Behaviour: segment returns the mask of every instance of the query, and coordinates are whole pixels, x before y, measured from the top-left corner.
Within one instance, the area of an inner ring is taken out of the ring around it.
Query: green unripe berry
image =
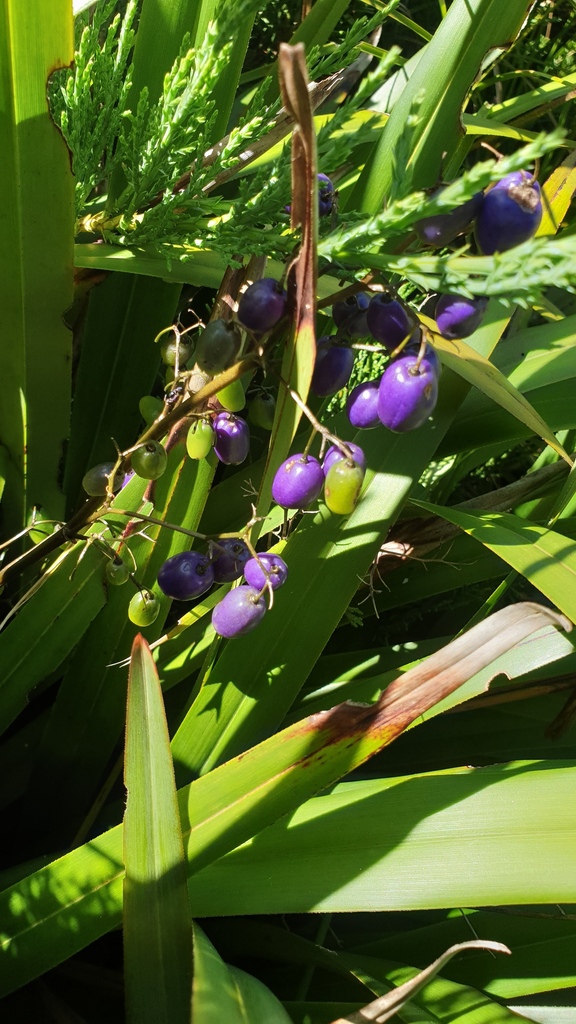
[[[91,467],[84,476],[82,482],[83,489],[91,496],[103,496],[107,494],[110,482],[109,478],[115,468],[115,463],[109,462]],[[115,493],[122,487],[123,475],[116,472],[112,484],[112,489]]]
[[[275,411],[275,400],[273,396],[264,392],[260,392],[253,400],[250,405],[248,415],[249,420],[257,426],[267,431],[271,431],[273,426]]]
[[[187,452],[190,458],[198,460],[205,458],[211,450],[216,436],[211,423],[207,420],[200,419],[192,423],[187,434],[186,444]]]
[[[129,570],[123,561],[120,558],[107,561],[105,572],[106,579],[109,584],[115,586],[123,585],[129,579]]]
[[[162,400],[150,395],[146,395],[141,398],[139,402],[139,410],[142,417],[147,426],[151,426],[162,412],[164,407]]]
[[[351,462],[346,459],[340,459],[332,464],[326,476],[324,491],[324,500],[329,510],[336,514],[347,515],[353,511],[358,501],[364,477],[364,469],[355,462]]]
[[[145,627],[150,625],[155,621],[158,616],[160,608],[160,604],[157,597],[150,590],[143,590],[136,593],[131,599],[128,610],[128,616],[131,622],[140,627]]]
[[[218,392],[216,397],[225,411],[234,413],[242,410],[245,405],[245,396],[244,389],[240,380],[236,380],[231,383]]]
[[[132,468],[138,476],[144,479],[152,480],[156,480],[164,473],[167,463],[167,455],[165,450],[161,444],[155,441],[148,441],[135,450],[132,454],[131,459]]]
[[[216,319],[208,324],[198,340],[195,358],[197,364],[200,369],[212,375],[216,375],[231,366],[237,357],[241,344],[241,335],[236,325],[228,323],[221,319]]]
[[[186,336],[181,336],[178,338],[174,337],[164,342],[161,347],[161,357],[163,361],[167,366],[174,367],[177,361],[180,368],[184,366],[190,358],[193,348],[192,342]]]

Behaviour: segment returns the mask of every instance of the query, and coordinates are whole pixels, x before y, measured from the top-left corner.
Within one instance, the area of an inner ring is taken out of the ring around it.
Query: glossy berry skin
[[[288,574],[288,568],[285,562],[279,555],[272,553],[258,553],[258,560],[251,558],[244,567],[244,576],[249,585],[260,591],[269,583],[273,590],[280,588],[286,581]],[[267,576],[259,563],[260,562],[270,574]]]
[[[345,515],[350,514],[356,506],[360,493],[366,469],[355,461],[350,462],[346,459],[341,459],[332,463],[326,475],[324,494],[325,503],[332,513]]]
[[[109,584],[115,586],[121,586],[129,579],[129,572],[128,568],[121,558],[107,561],[105,572],[106,579]]]
[[[351,374],[355,357],[355,353],[353,349],[346,346],[334,345],[329,338],[323,337],[318,341],[315,365],[310,389],[318,396],[325,397],[338,393],[347,383]]]
[[[257,626],[264,616],[267,610],[267,605],[265,599],[256,588],[246,585],[242,585],[230,591],[215,607],[212,616],[212,624],[216,633],[225,638],[231,639],[245,635]]]
[[[468,337],[474,333],[481,323],[489,300],[485,297],[472,299],[462,296],[446,294],[439,297],[436,307],[435,316],[440,334],[447,339],[451,340]]]
[[[87,471],[82,480],[82,488],[91,496],[102,496],[106,495],[109,484],[108,476],[114,471],[115,463],[107,462],[108,463],[98,464]],[[122,476],[115,475],[112,488],[114,492],[118,491],[122,485]]]
[[[193,343],[185,335],[178,338],[172,338],[164,342],[161,347],[161,357],[163,362],[170,367],[175,367],[177,361],[180,369],[186,364],[192,353],[193,347]]]
[[[192,600],[209,590],[214,581],[214,573],[212,565],[207,556],[195,551],[188,551],[179,553],[167,559],[160,568],[158,575],[158,585],[165,595],[176,600]]]
[[[527,171],[518,171],[507,175],[493,186],[486,194],[475,224],[475,236],[480,251],[486,255],[505,251],[528,240],[536,233],[542,218],[542,207],[540,186]]]
[[[417,369],[417,356],[409,354],[398,358],[388,366],[381,379],[379,393],[379,416],[383,425],[395,432],[404,433],[420,427],[430,416],[436,404],[438,391],[437,376],[432,364],[424,358]]]
[[[214,443],[216,436],[211,424],[208,420],[199,419],[193,422],[190,427],[187,435],[186,444],[187,452],[190,458],[197,460],[205,458],[210,452]]]
[[[346,411],[350,424],[358,429],[369,429],[380,425],[380,420],[378,414],[379,379],[358,384],[350,394],[347,401]]]
[[[141,415],[147,426],[151,425],[163,411],[164,405],[163,401],[151,395],[146,395],[141,398],[139,402],[139,410]]]
[[[414,319],[400,302],[386,293],[381,293],[373,296],[368,307],[366,316],[369,330],[374,339],[382,344],[390,351],[394,351],[413,330],[415,325]]]
[[[252,331],[262,333],[269,331],[281,320],[286,311],[287,298],[286,293],[275,279],[269,278],[263,278],[250,285],[240,298],[238,309],[238,319],[242,325]]]
[[[245,565],[252,556],[245,543],[241,539],[225,538],[218,541],[218,547],[214,543],[212,565],[215,582],[219,583],[232,582],[240,577],[243,573]]]
[[[224,412],[217,415],[213,423],[215,434],[214,450],[219,460],[227,465],[237,465],[242,463],[246,458],[249,452],[250,440],[249,427],[245,420],[228,412]]]
[[[209,323],[198,339],[195,357],[197,366],[204,372],[214,375],[222,372],[234,363],[238,354],[241,343],[241,335],[236,325],[228,323],[221,319],[215,319]]]
[[[445,247],[458,236],[470,228],[483,203],[484,194],[481,190],[469,200],[457,207],[445,213],[438,213],[417,222],[414,226],[418,238],[425,244],[437,247]]]
[[[320,173],[317,175],[318,183],[318,203],[319,213],[320,217],[329,215],[333,211],[334,197],[334,187],[332,182],[327,175]]]
[[[324,477],[326,477],[331,467],[337,462],[346,461],[347,457],[336,445],[332,445],[327,451],[323,461],[322,466]],[[347,448],[351,451],[354,460],[365,472],[366,466],[366,457],[361,447],[351,442],[345,442]]]
[[[228,412],[238,412],[242,410],[246,404],[245,393],[240,379],[233,381],[216,394],[217,399],[221,406]]]
[[[265,430],[271,431],[273,426],[276,406],[275,400],[272,395],[265,392],[261,392],[254,397],[249,407],[248,417],[253,424]]]
[[[132,453],[131,460],[132,467],[137,475],[142,478],[149,480],[157,480],[164,473],[167,463],[167,455],[163,446],[155,441],[149,441],[138,448]]]
[[[427,343],[424,350],[424,356],[436,373],[437,377],[440,378],[442,371],[442,364],[437,352],[432,345]],[[418,330],[418,336],[414,341],[410,341],[403,350],[403,355],[413,355],[417,357],[420,356],[422,331]]]
[[[366,337],[369,333],[366,314],[371,297],[365,293],[357,293],[347,299],[336,302],[332,307],[332,317],[335,323],[341,330],[345,334],[352,338],[359,338]]]
[[[277,470],[272,486],[272,496],[275,503],[285,508],[304,508],[313,503],[320,495],[324,482],[324,475],[319,461],[313,456],[301,454],[296,454],[288,458]]]
[[[160,609],[160,604],[157,597],[150,590],[144,590],[136,593],[132,598],[129,604],[128,612],[128,616],[131,622],[140,627],[145,627],[150,625],[157,619]]]

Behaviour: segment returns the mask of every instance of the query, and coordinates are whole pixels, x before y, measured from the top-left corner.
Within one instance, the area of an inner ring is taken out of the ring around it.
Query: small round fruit
[[[336,445],[332,445],[327,451],[322,464],[323,473],[325,478],[333,465],[338,462],[347,460],[347,456]],[[347,448],[351,451],[354,461],[361,467],[363,472],[366,470],[366,457],[361,447],[351,442],[345,442]]]
[[[150,395],[146,395],[141,398],[139,402],[139,410],[143,420],[149,427],[159,417],[163,410],[165,404],[159,399]]]
[[[346,459],[341,459],[332,463],[326,475],[324,494],[324,500],[330,511],[336,514],[346,515],[351,513],[356,506],[360,493],[365,473],[364,468],[355,461],[350,461]]]
[[[238,412],[242,410],[246,404],[245,393],[240,379],[232,382],[218,392],[216,396],[221,406],[228,412]]]
[[[260,591],[269,583],[273,590],[280,588],[286,581],[288,574],[288,568],[285,562],[279,555],[272,553],[258,553],[258,560],[252,557],[244,566],[244,576],[249,585]],[[269,572],[267,576],[264,568]]]
[[[422,219],[414,224],[414,229],[419,239],[425,244],[437,247],[445,247],[459,235],[462,234],[470,228],[474,219],[478,214],[484,199],[484,194],[481,190],[464,203],[446,213],[438,213]]]
[[[324,476],[320,462],[313,456],[301,454],[295,454],[284,461],[275,474],[272,486],[272,496],[275,503],[287,509],[292,508],[305,508],[316,500],[320,495],[324,481]]]
[[[284,290],[275,279],[263,278],[250,285],[240,298],[238,310],[238,319],[242,325],[252,331],[263,333],[272,329],[284,317],[286,310],[287,296]]]
[[[318,183],[318,196],[319,216],[327,216],[332,212],[334,204],[334,185],[327,175],[320,173],[317,175]]]
[[[210,589],[214,581],[214,573],[212,565],[208,557],[196,551],[188,551],[179,553],[167,559],[160,568],[158,575],[158,585],[165,595],[176,600],[190,600],[198,597]]]
[[[211,424],[208,420],[202,419],[194,421],[191,425],[187,434],[186,443],[187,452],[190,458],[197,460],[205,458],[210,452],[215,440],[216,436]]]
[[[167,455],[165,449],[159,442],[153,441],[147,441],[132,453],[131,460],[132,467],[137,475],[142,478],[149,480],[156,480],[160,478],[166,469],[167,461]]]
[[[215,582],[219,583],[232,582],[239,578],[243,573],[245,565],[251,557],[251,553],[246,545],[242,540],[233,538],[224,538],[214,545],[212,565]]]
[[[369,429],[380,425],[380,420],[378,414],[378,397],[380,380],[376,379],[357,385],[350,394],[347,401],[346,410],[349,422],[358,429]]]
[[[136,593],[131,599],[128,610],[128,616],[131,622],[140,627],[145,627],[150,625],[157,619],[160,609],[160,604],[157,597],[150,590],[143,590]]]
[[[121,558],[111,559],[107,562],[105,572],[106,579],[109,584],[115,586],[123,585],[129,579],[129,572],[128,568]]]
[[[237,465],[242,463],[249,453],[250,441],[249,427],[245,420],[228,412],[219,413],[214,422],[215,439],[214,450],[219,460],[227,465]]]
[[[331,339],[323,336],[318,342],[315,365],[310,389],[318,396],[325,397],[338,393],[347,383],[351,374],[355,357],[355,351],[349,347],[331,344]]]
[[[180,369],[186,364],[192,354],[193,344],[186,335],[178,337],[173,337],[166,341],[161,346],[161,357],[163,362],[170,367],[175,367],[177,361]]]
[[[332,316],[337,327],[341,328],[341,332],[352,338],[359,338],[366,337],[369,333],[367,321],[367,311],[371,296],[365,293],[357,293],[344,300],[337,301],[332,307]]]
[[[438,391],[437,376],[432,364],[423,358],[418,368],[416,355],[410,354],[399,357],[388,366],[381,379],[379,391],[379,416],[383,425],[395,432],[403,433],[421,426],[430,416],[436,404]]]
[[[98,464],[87,471],[82,480],[82,488],[91,496],[102,496],[106,495],[110,483],[109,478],[115,467],[115,463],[107,462],[108,463]],[[116,473],[112,483],[112,490],[115,492],[121,488],[123,475]]]
[[[435,317],[440,334],[447,339],[452,340],[468,337],[474,333],[481,323],[489,301],[486,297],[472,298],[451,294],[446,294],[440,296],[436,305]]]
[[[268,431],[272,430],[274,420],[276,403],[274,398],[271,394],[264,392],[260,392],[253,399],[249,407],[248,416],[251,422],[255,425],[263,429]]]
[[[198,339],[195,356],[196,363],[202,371],[214,375],[222,372],[234,363],[241,347],[241,335],[236,324],[226,322],[222,319],[215,319],[209,323]]]
[[[486,194],[475,223],[475,235],[480,251],[486,255],[505,251],[532,238],[539,227],[542,217],[542,207],[540,186],[529,172],[519,171],[507,175],[493,186]]]
[[[442,373],[442,364],[438,354],[433,346],[427,343],[424,350],[424,358],[431,364],[439,380]],[[422,333],[419,328],[412,338],[407,344],[401,353],[404,355],[410,355],[420,356],[422,337]]]
[[[247,634],[259,624],[267,610],[266,602],[257,589],[247,585],[242,585],[230,591],[214,609],[212,616],[212,624],[216,633],[225,638],[236,638]]]
[[[369,304],[366,316],[369,330],[374,339],[382,344],[390,351],[395,350],[415,328],[415,319],[400,302],[387,293],[381,293],[373,296]]]

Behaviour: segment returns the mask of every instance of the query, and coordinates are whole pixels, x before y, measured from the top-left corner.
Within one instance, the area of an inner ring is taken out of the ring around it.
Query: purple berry
[[[305,508],[316,500],[320,494],[324,483],[324,474],[319,461],[313,456],[301,454],[297,454],[289,457],[277,470],[272,486],[272,496],[275,503],[285,508]]]
[[[380,293],[373,296],[367,310],[367,322],[369,330],[374,339],[382,344],[390,351],[395,350],[414,329],[415,325],[414,319],[400,302],[387,293]]]
[[[437,352],[432,345],[427,343],[424,352],[424,357],[432,366],[438,378],[440,378],[442,371],[442,364]],[[418,328],[417,337],[415,332],[414,340],[410,340],[403,350],[402,354],[419,356],[421,348],[422,332]]]
[[[212,624],[216,633],[225,638],[235,638],[246,634],[256,627],[265,615],[267,608],[266,601],[256,588],[246,585],[242,585],[230,591],[214,609],[212,616]]]
[[[258,560],[251,558],[244,567],[244,575],[248,584],[260,592],[268,582],[274,591],[285,583],[288,575],[288,568],[281,556],[271,553],[258,553]],[[268,578],[259,563],[260,562],[269,573]]]
[[[238,309],[238,318],[241,324],[250,330],[262,333],[271,330],[281,319],[285,315],[287,299],[286,293],[275,279],[263,278],[250,285],[240,298]]]
[[[246,562],[251,558],[251,554],[245,543],[241,539],[225,538],[214,545],[212,565],[214,573],[214,579],[216,583],[232,582],[242,575]]]
[[[197,597],[209,590],[214,581],[214,574],[212,566],[207,556],[195,551],[190,551],[176,554],[165,561],[158,572],[158,585],[165,595],[176,600],[189,600]]]
[[[332,307],[332,317],[337,327],[341,328],[341,332],[352,338],[361,338],[370,333],[368,327],[366,314],[371,297],[365,293],[357,293],[349,298],[336,302]]]
[[[349,422],[358,429],[369,429],[380,425],[378,410],[379,379],[358,384],[350,394],[347,401],[346,410]]]
[[[250,437],[248,425],[245,420],[231,413],[224,412],[217,415],[213,424],[215,435],[214,450],[219,460],[227,465],[237,465],[243,462],[249,453]]]
[[[320,216],[327,216],[332,212],[334,203],[334,188],[333,184],[327,175],[320,173],[317,175],[318,183],[318,203]]]
[[[416,355],[411,354],[402,356],[390,363],[382,377],[379,390],[379,416],[382,424],[393,431],[403,433],[419,427],[429,418],[436,404],[438,389],[437,377],[432,364],[423,358],[418,369]]]
[[[435,316],[440,334],[447,339],[451,340],[469,337],[479,327],[487,307],[488,299],[484,297],[472,299],[452,294],[446,294],[439,297],[436,307]]]
[[[335,444],[328,449],[323,461],[322,466],[324,477],[326,477],[330,469],[335,463],[343,460],[347,462],[347,457]],[[346,447],[351,451],[354,461],[364,472],[366,468],[366,457],[361,447],[351,442],[345,441]]]
[[[321,337],[318,342],[315,365],[311,385],[311,389],[316,395],[324,397],[332,395],[341,390],[347,383],[351,374],[355,357],[354,349],[344,346],[331,344],[331,339],[327,337]]]
[[[505,251],[528,240],[536,233],[542,219],[542,207],[540,186],[529,172],[519,171],[507,175],[493,186],[486,194],[481,208],[476,218],[475,235],[480,251],[487,255]]]
[[[472,198],[461,205],[445,213],[439,213],[420,220],[414,226],[417,235],[423,243],[437,247],[442,247],[447,245],[455,238],[466,231],[471,225],[474,219],[478,214],[484,199],[484,193],[480,190]]]

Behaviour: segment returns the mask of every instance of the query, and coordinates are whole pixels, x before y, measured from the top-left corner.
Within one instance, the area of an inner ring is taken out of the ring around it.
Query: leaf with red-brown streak
[[[316,351],[315,326],[317,271],[316,249],[318,212],[315,133],[303,44],[292,46],[281,44],[279,58],[279,75],[281,95],[285,109],[294,122],[292,137],[292,178],[291,225],[293,229],[301,228],[301,244],[297,255],[290,265],[287,276],[288,306],[291,319],[291,326],[282,360],[281,377],[306,401],[313,372]],[[258,514],[265,514],[270,503],[272,481],[278,468],[287,456],[302,413],[290,396],[285,384],[280,383],[278,398],[267,463],[259,493]]]

